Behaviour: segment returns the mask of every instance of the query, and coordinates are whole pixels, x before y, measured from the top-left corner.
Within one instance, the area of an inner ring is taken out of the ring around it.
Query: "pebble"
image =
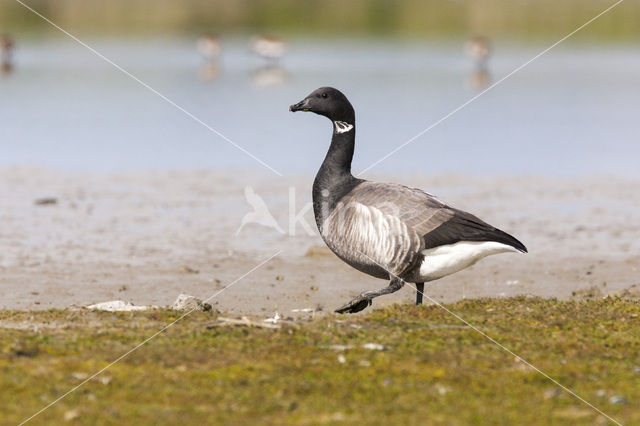
[[[362,345],[362,347],[365,349],[382,351],[386,349],[383,345],[374,343],[367,343]]]
[[[627,404],[628,402],[628,401],[625,397],[621,396],[613,396],[610,398],[610,402],[613,404]]]
[[[352,348],[352,346],[348,345],[330,345],[329,348],[330,349],[338,351],[344,351]]]
[[[63,416],[65,421],[69,422],[79,417],[80,415],[80,413],[78,409],[71,409],[73,410],[66,411]]]
[[[185,265],[180,268],[179,267],[179,271],[184,273],[191,274],[198,274],[201,272],[198,270]]]
[[[34,204],[39,206],[52,205],[56,205],[58,202],[57,198],[51,197],[45,197],[43,198],[35,199]]]
[[[212,306],[193,296],[182,293],[181,292],[172,306],[172,310],[185,311],[198,310],[206,312],[211,310]]]
[[[79,372],[75,372],[71,374],[72,378],[73,378],[77,380],[83,380],[87,378],[89,376],[85,373]]]
[[[439,394],[443,396],[447,394],[449,391],[449,389],[445,386],[442,385],[438,383],[434,386],[436,390],[438,393]]]
[[[126,311],[124,312],[133,311],[138,311],[147,310],[155,308],[155,306],[135,306],[134,304],[120,300],[115,300],[117,301],[112,301],[99,303],[87,306],[88,309],[115,312]]]
[[[562,390],[556,387],[554,388],[552,388],[545,391],[543,395],[544,399],[549,399],[554,398],[562,394]]]

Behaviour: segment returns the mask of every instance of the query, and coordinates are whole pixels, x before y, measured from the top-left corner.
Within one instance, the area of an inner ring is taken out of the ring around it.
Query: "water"
[[[316,172],[328,146],[332,125],[324,118],[308,113],[289,113],[287,107],[320,86],[331,85],[344,91],[356,108],[358,130],[354,172],[364,169],[480,92],[471,85],[474,67],[459,42],[291,41],[290,51],[278,67],[267,68],[261,59],[250,54],[243,40],[226,41],[218,69],[206,69],[191,39],[87,40],[93,47],[200,119],[283,174]],[[450,172],[484,175],[524,174],[574,176],[609,174],[640,177],[640,148],[637,92],[640,85],[640,48],[565,44],[556,48],[372,169],[371,173],[433,173]],[[67,170],[104,170],[204,168],[263,168],[260,164],[71,39],[56,39],[22,41],[15,55],[15,72],[0,79],[0,166],[18,164],[42,165]],[[490,80],[495,82],[547,47],[542,45],[507,45],[498,43],[489,64]]]

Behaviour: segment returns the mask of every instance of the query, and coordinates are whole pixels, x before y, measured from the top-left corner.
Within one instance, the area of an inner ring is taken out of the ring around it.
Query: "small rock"
[[[34,204],[39,206],[52,205],[56,205],[58,202],[57,198],[53,197],[42,197],[44,198],[35,199]]]
[[[628,300],[640,300],[640,285],[635,284],[627,288],[623,289],[610,293],[610,296],[617,297]]]
[[[348,345],[330,345],[329,348],[330,349],[338,351],[344,351],[352,348],[352,346]]]
[[[273,317],[264,319],[263,322],[271,323],[276,324],[280,321],[281,318],[278,312],[276,311]]]
[[[80,413],[78,409],[71,409],[73,410],[66,411],[63,417],[65,421],[67,421],[68,422],[73,420],[80,416]]]
[[[449,389],[445,386],[442,385],[438,383],[434,386],[436,390],[438,393],[439,394],[443,396],[447,394],[449,391]]]
[[[117,312],[140,311],[147,310],[155,308],[155,306],[135,306],[134,304],[120,300],[115,300],[117,301],[112,301],[95,304],[87,306],[88,309],[106,311],[113,312]]]
[[[196,297],[185,294],[180,294],[172,306],[173,310],[183,311],[200,310],[205,312],[211,310],[212,306],[208,303],[206,303]]]
[[[346,361],[346,357],[345,359],[344,355],[340,354],[337,358],[338,362],[341,363],[345,363]]]
[[[14,355],[21,357],[33,358],[39,354],[39,347],[36,345],[27,343],[23,341],[19,341],[14,345],[13,352]]]
[[[179,270],[181,272],[189,274],[199,274],[200,271],[198,270],[185,265],[185,266],[180,267]]]
[[[89,376],[85,373],[79,372],[75,372],[71,374],[72,377],[77,380],[83,380],[87,378]]]
[[[386,349],[383,345],[374,343],[367,343],[362,345],[362,347],[365,349],[382,351]]]
[[[554,398],[562,394],[562,392],[560,388],[554,387],[556,388],[552,388],[545,391],[543,395],[544,399],[549,399]]]
[[[613,404],[627,404],[628,402],[628,401],[625,397],[621,396],[613,396],[608,400]]]

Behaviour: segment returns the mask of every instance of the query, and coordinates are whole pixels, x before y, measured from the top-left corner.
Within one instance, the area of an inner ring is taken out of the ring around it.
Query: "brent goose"
[[[355,141],[355,111],[343,93],[331,87],[323,87],[316,90],[300,102],[290,107],[290,111],[309,111],[327,117],[332,121],[333,133],[330,147],[313,183],[313,204],[316,223],[323,240],[336,255],[351,266],[374,277],[391,280],[387,287],[362,293],[336,311],[353,313],[361,311],[371,304],[373,298],[399,290],[407,282],[415,283],[417,288],[416,304],[422,304],[424,283],[449,275],[472,265],[483,257],[504,252],[527,252],[526,247],[512,236],[488,224],[471,214],[452,207],[426,192],[397,184],[377,183],[357,178],[350,173]]]

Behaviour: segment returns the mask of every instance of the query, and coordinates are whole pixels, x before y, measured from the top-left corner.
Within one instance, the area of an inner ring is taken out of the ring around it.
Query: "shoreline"
[[[385,282],[355,271],[327,251],[317,233],[310,209],[302,216],[313,232],[309,235],[301,222],[296,222],[295,235],[289,235],[288,218],[290,192],[293,187],[296,215],[310,200],[311,177],[266,177],[258,173],[197,170],[103,173],[78,173],[31,167],[0,167],[0,218],[3,224],[0,233],[0,309],[30,310],[80,306],[120,299],[139,305],[169,306],[181,292],[205,300],[279,250],[284,250],[281,255],[233,285],[210,302],[216,309],[234,314],[271,315],[276,311],[287,317],[293,309],[311,309],[330,312],[360,292],[385,286]],[[485,177],[454,175],[421,176],[413,174],[399,177],[377,176],[379,180],[393,181],[421,188],[457,207],[473,213],[522,240],[531,252],[526,255],[503,255],[488,257],[469,269],[426,285],[428,294],[440,302],[451,302],[465,298],[528,295],[569,300],[596,288],[602,295],[613,294],[639,283],[640,251],[640,202],[635,195],[640,189],[640,180],[606,177],[577,179],[538,177]],[[247,185],[261,198],[283,232],[253,223],[246,224],[237,235],[243,216],[253,210],[244,197]],[[412,304],[416,293],[407,286],[400,293],[375,299],[374,308],[398,302]],[[49,204],[35,204],[46,198],[56,201]]]

